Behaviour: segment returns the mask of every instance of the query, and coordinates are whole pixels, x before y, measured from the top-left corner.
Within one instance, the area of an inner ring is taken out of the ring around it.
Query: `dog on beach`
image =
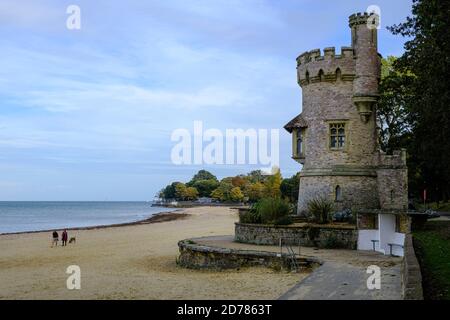
[[[71,237],[69,241],[69,245],[71,243],[76,243],[76,237]]]

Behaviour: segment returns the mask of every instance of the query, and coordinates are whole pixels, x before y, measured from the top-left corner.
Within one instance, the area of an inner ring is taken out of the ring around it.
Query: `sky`
[[[92,1],[0,0],[0,201],[105,201],[129,201],[152,200],[157,191],[172,181],[188,181],[200,168],[209,170],[221,178],[260,169],[259,165],[175,165],[171,159],[171,151],[176,143],[170,139],[173,131],[182,128],[193,131],[194,121],[202,121],[205,129],[280,129],[280,169],[285,178],[300,170],[300,165],[291,159],[291,136],[281,128],[301,111],[301,91],[296,82],[296,58],[300,53],[317,48],[350,46],[348,16],[356,12],[364,12],[371,4],[381,8],[381,28],[379,32],[379,52],[384,56],[402,54],[404,39],[390,34],[385,27],[404,21],[411,11],[411,0],[342,0],[338,1],[320,0],[102,0]],[[73,31],[66,26],[68,5],[78,5],[81,11],[81,28]]]

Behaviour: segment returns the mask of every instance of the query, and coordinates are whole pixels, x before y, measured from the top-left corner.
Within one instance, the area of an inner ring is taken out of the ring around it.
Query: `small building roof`
[[[302,114],[299,114],[285,125],[284,128],[286,130],[290,133],[292,133],[293,130],[297,128],[304,128],[308,127],[308,125],[306,121],[302,116]]]

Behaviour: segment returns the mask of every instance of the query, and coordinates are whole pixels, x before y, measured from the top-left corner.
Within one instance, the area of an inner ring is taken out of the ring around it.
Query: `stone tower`
[[[407,200],[406,185],[406,154],[398,152],[391,156],[384,155],[378,149],[378,139],[375,113],[378,96],[378,85],[380,78],[381,57],[377,51],[377,16],[373,14],[359,13],[349,17],[352,42],[351,47],[342,47],[338,55],[334,47],[325,48],[322,55],[320,49],[304,52],[297,59],[298,82],[302,89],[303,108],[302,113],[289,122],[285,127],[293,135],[293,158],[303,165],[300,175],[300,183],[298,209],[299,214],[305,213],[310,198],[325,197],[333,200],[337,210],[347,208],[354,209],[395,207],[399,209],[406,209]]]

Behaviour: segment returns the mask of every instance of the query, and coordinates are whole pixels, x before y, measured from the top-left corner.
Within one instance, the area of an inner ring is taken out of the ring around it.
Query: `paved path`
[[[325,262],[322,266],[317,269],[309,276],[280,297],[280,300],[397,300],[402,299],[401,294],[400,267],[398,266],[381,269],[381,286],[380,290],[376,289],[370,290],[367,287],[367,280],[370,275],[366,273],[366,269],[358,266],[353,266],[349,264],[330,262]]]
[[[312,272],[309,276],[300,282],[279,298],[283,300],[396,300],[401,299],[401,284],[400,265],[402,258],[386,256],[376,252],[368,251],[343,250],[319,249],[300,247],[301,256],[308,256],[320,259],[324,263]],[[197,243],[216,247],[277,252],[281,249],[276,246],[260,246],[233,242],[233,236],[222,236],[220,237],[210,237],[195,239]],[[381,268],[381,289],[368,290],[367,285],[367,279],[371,274],[367,274],[367,266],[376,265]],[[294,246],[294,251],[298,252],[299,248]]]

